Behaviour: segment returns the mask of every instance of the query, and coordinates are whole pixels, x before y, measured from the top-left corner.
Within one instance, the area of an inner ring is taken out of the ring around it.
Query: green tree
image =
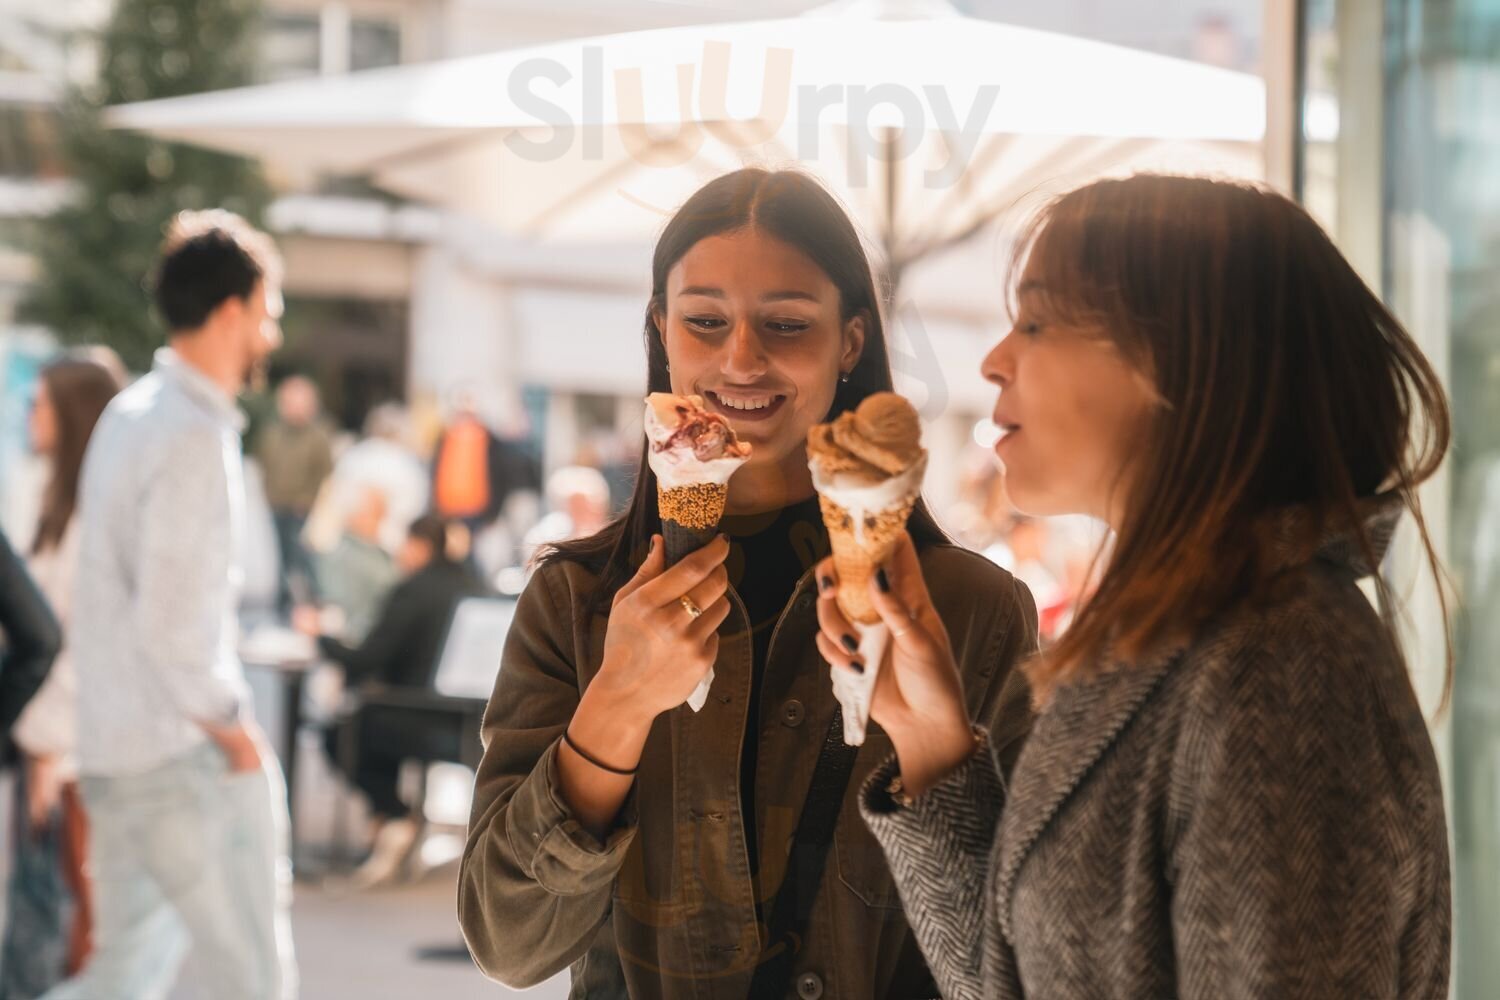
[[[257,223],[270,195],[257,165],[251,161],[105,128],[102,112],[109,105],[178,96],[253,83],[261,12],[261,0],[119,0],[98,42],[99,68],[96,82],[67,95],[61,114],[61,155],[78,192],[68,205],[38,225],[33,247],[38,263],[37,281],[19,307],[21,318],[48,326],[65,343],[102,343],[114,348],[132,369],[143,370],[165,335],[151,308],[145,284],[166,225],[178,210],[225,207]]]

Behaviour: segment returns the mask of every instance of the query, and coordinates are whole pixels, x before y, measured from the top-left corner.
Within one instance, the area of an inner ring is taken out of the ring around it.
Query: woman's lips
[[[711,389],[703,393],[705,399],[713,411],[735,422],[758,423],[771,419],[783,406],[788,398],[784,395],[767,393],[758,398],[763,399],[769,397],[769,403],[756,409],[742,409],[727,402]],[[736,402],[754,398],[729,396],[727,398]]]

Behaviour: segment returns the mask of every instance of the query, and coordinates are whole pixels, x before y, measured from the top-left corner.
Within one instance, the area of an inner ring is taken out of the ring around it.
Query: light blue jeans
[[[95,950],[82,974],[45,994],[44,1000],[160,1000],[168,995],[190,945],[197,951],[205,996],[220,1000],[293,1000],[297,988],[289,914],[291,882],[284,783],[274,756],[265,751],[261,770],[232,775],[216,745],[208,743],[143,774],[120,777],[82,777],[80,787],[90,819],[90,860],[96,895]]]

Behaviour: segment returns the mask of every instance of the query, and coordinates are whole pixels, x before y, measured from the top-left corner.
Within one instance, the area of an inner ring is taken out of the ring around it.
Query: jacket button
[[[805,708],[799,700],[791,699],[784,704],[782,710],[782,720],[785,725],[791,728],[795,728],[801,725],[805,716]]]
[[[816,973],[805,973],[798,978],[796,986],[798,997],[802,1000],[820,1000],[824,991],[823,981]]]

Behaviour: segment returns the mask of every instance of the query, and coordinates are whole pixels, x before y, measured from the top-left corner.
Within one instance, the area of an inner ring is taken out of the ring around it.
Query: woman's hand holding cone
[[[665,567],[664,545],[660,536],[653,536],[651,551],[635,576],[616,594],[609,617],[601,669],[592,686],[601,686],[617,709],[647,726],[656,716],[683,703],[713,667],[719,644],[717,629],[729,613],[727,572],[723,564],[730,547],[722,535],[670,568]],[[681,599],[685,596],[703,613],[694,619]]]
[[[918,794],[972,755],[976,745],[964,702],[960,676],[946,630],[930,599],[911,537],[902,531],[891,557],[870,583],[871,600],[892,635],[885,663],[879,666],[871,706],[871,717],[888,733],[899,757],[904,785],[909,794]],[[821,629],[815,640],[822,655],[835,669],[862,672],[866,665],[856,663],[857,634],[837,605],[838,579],[831,557],[818,565],[816,572],[819,589],[817,610]]]
[[[729,612],[727,572],[722,565],[730,547],[722,536],[667,570],[662,537],[653,535],[651,551],[635,576],[616,595],[609,615],[601,669],[584,692],[567,730],[568,739],[558,749],[560,794],[581,824],[602,842],[628,796],[651,726],[658,715],[683,703],[711,668],[718,651],[717,628]],[[686,595],[703,613],[693,618],[680,599]]]

